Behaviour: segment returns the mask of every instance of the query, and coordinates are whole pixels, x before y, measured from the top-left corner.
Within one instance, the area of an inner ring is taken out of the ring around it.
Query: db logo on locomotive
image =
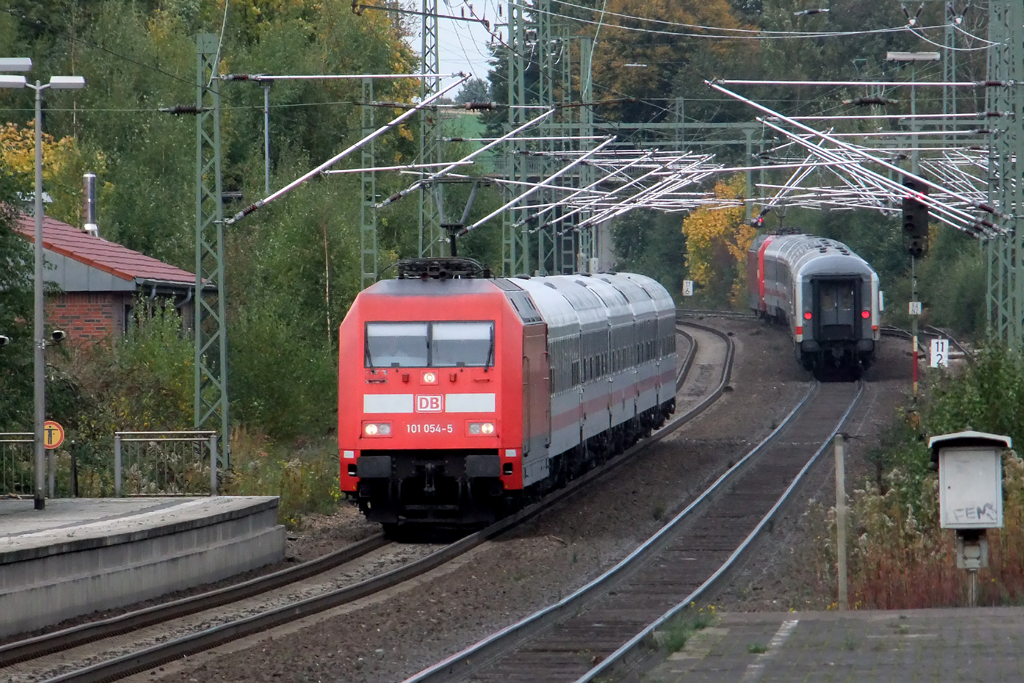
[[[443,397],[440,395],[417,395],[415,407],[416,412],[431,413],[438,413],[443,411]]]

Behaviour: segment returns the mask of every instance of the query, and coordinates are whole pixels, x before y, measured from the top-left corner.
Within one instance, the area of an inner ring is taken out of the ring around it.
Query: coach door
[[[523,343],[523,455],[543,455],[550,440],[550,409],[551,405],[549,359],[547,349],[547,334],[546,325],[536,324],[524,326]]]
[[[857,281],[852,279],[841,280],[816,280],[815,284],[818,307],[816,318],[817,322],[817,338],[823,341],[854,338],[857,308]]]

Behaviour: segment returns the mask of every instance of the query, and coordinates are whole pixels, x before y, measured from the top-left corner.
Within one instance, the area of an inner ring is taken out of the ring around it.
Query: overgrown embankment
[[[990,343],[977,354],[976,361],[957,372],[941,372],[930,376],[929,388],[918,413],[907,412],[869,459],[875,467],[873,475],[852,492],[848,528],[849,600],[854,607],[888,609],[954,606],[965,603],[968,573],[956,567],[954,533],[939,527],[938,474],[931,467],[926,437],[970,429],[1011,436],[1016,446],[1024,436],[1024,357],[996,343]],[[1011,450],[1003,454],[1004,528],[988,532],[989,566],[979,572],[979,605],[1018,604],[1024,594],[1024,461]],[[817,555],[820,590],[824,595],[836,595],[835,545],[835,511],[819,507],[811,512],[818,516]]]

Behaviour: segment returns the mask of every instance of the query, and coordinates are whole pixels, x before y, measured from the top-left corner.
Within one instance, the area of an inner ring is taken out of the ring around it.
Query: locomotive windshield
[[[494,365],[494,322],[386,322],[366,323],[365,363],[367,367],[486,367]]]
[[[432,324],[431,349],[431,365],[435,367],[453,367],[462,365],[470,367],[485,367],[491,365],[493,360],[493,322],[446,322]]]
[[[366,328],[366,364],[370,367],[424,367],[428,365],[428,323],[367,323]]]

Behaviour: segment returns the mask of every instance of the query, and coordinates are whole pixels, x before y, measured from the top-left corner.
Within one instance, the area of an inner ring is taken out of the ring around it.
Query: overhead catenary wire
[[[871,29],[850,32],[842,31],[801,31],[791,30],[787,31],[764,29],[739,28],[696,24],[614,12],[606,12],[610,16],[632,21],[645,22],[659,25],[710,31],[720,31],[724,33],[751,34],[758,36],[810,37],[835,36],[844,36],[858,34],[868,34],[906,30],[911,27],[905,25],[886,29]],[[576,9],[593,11],[593,8],[564,0],[551,0],[555,3]],[[918,27],[919,30],[944,28],[944,24],[927,27]],[[571,16],[558,13],[557,16],[572,19],[577,19]]]
[[[217,72],[220,62],[220,58],[227,22],[230,2],[225,0],[224,5],[224,13],[216,52],[210,77],[206,87],[211,88],[213,81],[217,76]]]
[[[972,87],[1001,86],[1006,84],[1001,82],[989,81],[963,81],[953,82],[931,81],[865,81],[843,80],[761,80],[739,79],[718,79],[714,81],[705,81],[709,83],[716,83],[726,85],[756,85],[779,86],[820,86],[875,87]]]
[[[788,136],[825,159],[848,159],[851,154],[862,161],[874,163],[890,171],[915,180],[934,190],[934,194],[927,195],[915,193],[917,200],[927,205],[939,219],[959,229],[971,232],[976,231],[979,223],[971,213],[938,199],[943,196],[952,197],[980,211],[997,214],[994,208],[986,204],[952,192],[947,188],[898,167],[873,155],[864,149],[848,144],[821,131],[817,131],[802,123],[788,118],[760,104],[731,91],[714,82],[705,81],[710,87],[749,105],[774,119],[783,121],[832,145],[835,149],[825,148],[801,137],[764,117],[758,119],[774,130]],[[859,180],[866,181],[885,193],[902,197],[909,192],[901,184],[859,165],[853,167]]]
[[[514,129],[507,134],[485,145],[459,160],[461,162],[470,160],[505,141],[513,138],[521,132],[539,123],[554,113],[554,108],[549,110]],[[417,190],[427,183],[446,175],[448,171],[456,167],[459,163],[451,163],[451,169],[443,169],[429,177],[419,181],[374,206],[375,209],[383,208]]]
[[[563,175],[571,169],[602,149],[615,140],[615,136],[611,136],[596,147],[582,155],[576,160],[551,175],[531,189],[523,193],[474,223],[461,229],[458,234],[462,236],[475,229],[531,195],[542,188],[547,186],[555,180]]]
[[[792,32],[784,34],[730,35],[722,35],[706,33],[692,33],[677,31],[671,31],[605,23],[607,27],[626,31],[677,37],[719,40],[734,40],[755,41],[805,39],[815,39],[833,37],[846,37],[858,35],[867,35],[902,32],[909,32],[911,27],[905,26],[877,29],[871,29],[855,31],[833,32]],[[538,8],[524,4],[512,3],[531,12],[542,13],[552,16],[595,26],[598,22]],[[642,21],[648,19],[640,17],[633,18]],[[932,26],[926,28],[941,28],[941,26]]]
[[[377,137],[394,128],[418,111],[455,88],[463,84],[469,77],[465,75],[454,83],[445,87],[421,101],[417,106],[404,112],[383,126],[379,128],[312,170],[273,193],[244,209],[225,221],[227,225],[232,224],[288,193],[308,180],[321,174],[331,166]]]
[[[260,74],[226,74],[219,76],[220,80],[229,81],[275,81],[298,80],[352,80],[375,79],[423,79],[427,78],[440,79],[454,78],[467,75],[460,72],[448,74],[416,73],[396,74],[298,74],[284,75]]]

